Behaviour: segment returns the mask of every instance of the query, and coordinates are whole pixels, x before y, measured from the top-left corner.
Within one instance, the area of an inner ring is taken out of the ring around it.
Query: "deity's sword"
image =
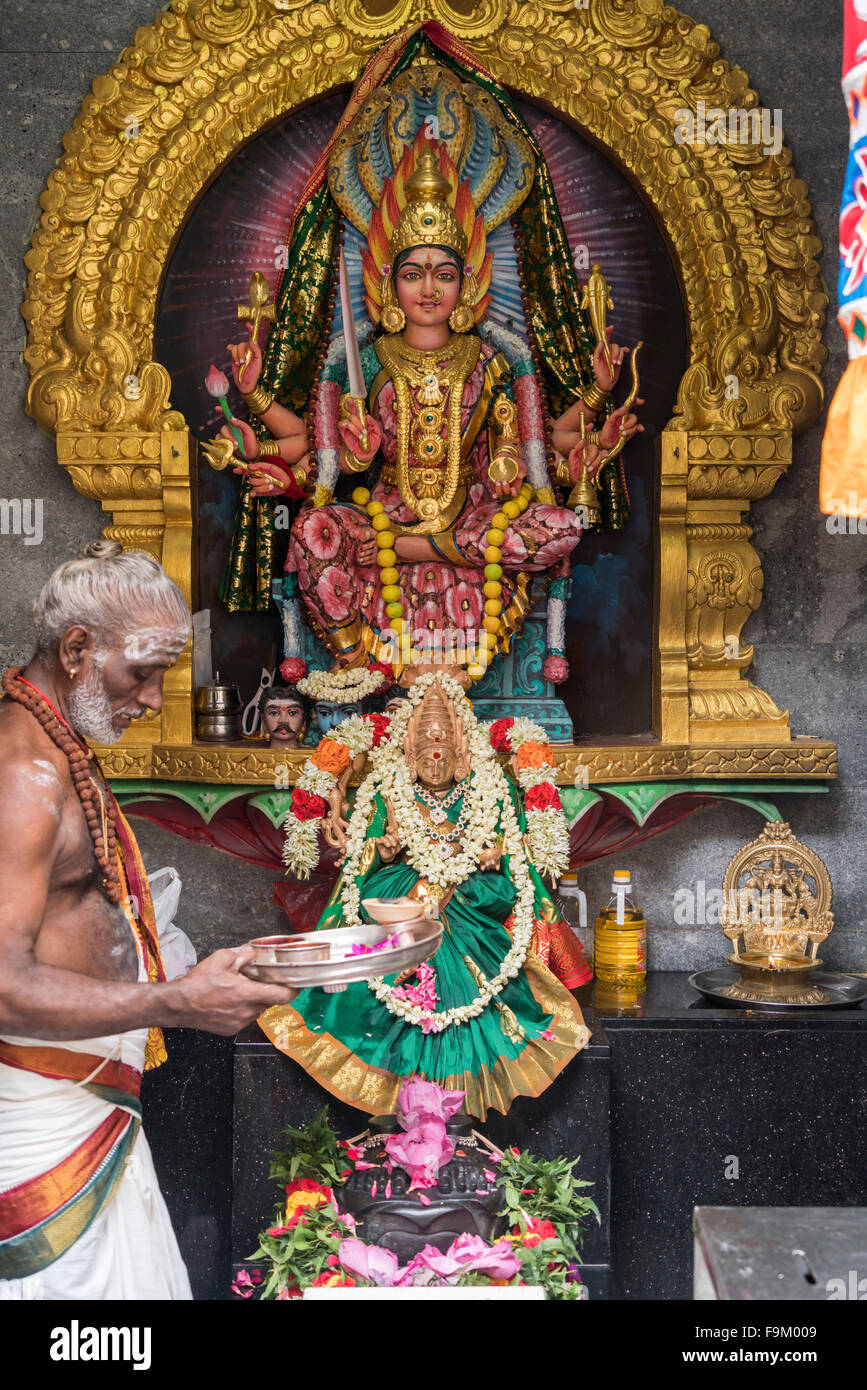
[[[363,428],[358,441],[361,452],[366,453],[369,447],[368,432],[366,426],[367,396],[355,323],[350,294],[347,268],[344,253],[341,248],[339,260],[339,279],[341,306],[349,384],[349,394],[357,410],[358,419]]]

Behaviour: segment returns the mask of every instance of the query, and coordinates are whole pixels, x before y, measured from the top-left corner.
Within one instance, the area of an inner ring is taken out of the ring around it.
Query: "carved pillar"
[[[740,640],[745,623],[762,601],[763,577],[760,559],[750,542],[753,529],[742,521],[751,500],[767,496],[791,462],[791,435],[783,430],[751,434],[715,434],[689,433],[685,530],[687,555],[685,633],[689,688],[689,742],[772,743],[790,742],[788,711],[781,711],[768,694],[750,683],[745,674],[753,658],[753,648]]]

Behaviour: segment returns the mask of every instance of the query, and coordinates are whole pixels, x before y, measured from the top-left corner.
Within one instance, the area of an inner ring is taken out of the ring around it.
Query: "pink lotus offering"
[[[237,443],[243,454],[243,440],[239,431],[232,423],[233,417],[227,401],[229,382],[225,374],[218,369],[215,364],[211,364],[205,379],[205,387],[209,394],[217,400],[229,424]]]
[[[410,1190],[431,1187],[437,1184],[439,1172],[454,1156],[455,1143],[446,1133],[446,1120],[460,1109],[465,1095],[463,1091],[446,1091],[435,1084],[414,1077],[400,1091],[395,1114],[403,1132],[385,1138],[385,1148],[390,1161],[404,1168],[411,1178]]]

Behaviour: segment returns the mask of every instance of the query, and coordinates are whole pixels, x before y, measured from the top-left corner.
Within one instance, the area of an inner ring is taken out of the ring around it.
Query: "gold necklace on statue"
[[[377,341],[377,353],[394,382],[397,425],[396,442],[396,484],[402,501],[419,519],[419,525],[401,528],[404,533],[429,534],[441,529],[441,519],[455,498],[460,476],[463,387],[477,365],[482,341],[475,335],[456,335],[445,347],[428,351],[413,348],[398,338],[383,338]],[[419,467],[413,469],[421,494],[417,495],[410,480],[410,444]],[[443,420],[447,416],[446,438],[443,442]],[[446,457],[445,475],[438,467]],[[415,392],[415,412],[411,394]]]

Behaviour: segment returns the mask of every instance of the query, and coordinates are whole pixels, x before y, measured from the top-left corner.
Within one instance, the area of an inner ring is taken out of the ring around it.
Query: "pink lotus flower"
[[[428,1245],[403,1269],[401,1282],[405,1284],[427,1284],[435,1281],[450,1284],[456,1283],[461,1274],[472,1271],[483,1274],[494,1280],[508,1281],[516,1275],[521,1267],[521,1261],[508,1241],[502,1240],[491,1246],[479,1236],[465,1233],[458,1237],[444,1254],[434,1246]]]
[[[208,392],[212,397],[217,398],[224,397],[228,394],[229,384],[227,377],[212,363],[205,379],[205,385]]]
[[[403,1128],[408,1129],[425,1120],[438,1119],[443,1121],[458,1112],[465,1097],[465,1091],[447,1091],[433,1083],[414,1077],[403,1086],[399,1094],[396,1110],[396,1117]]]
[[[385,1141],[385,1147],[390,1159],[397,1163],[409,1173],[412,1187],[428,1187],[436,1185],[438,1175],[441,1168],[450,1161],[454,1153],[454,1142],[447,1136],[444,1120],[433,1118],[416,1123],[408,1132],[388,1136]]]
[[[345,1238],[339,1245],[338,1256],[343,1269],[368,1284],[387,1287],[393,1287],[397,1281],[400,1270],[398,1259],[392,1252],[374,1245],[368,1245],[357,1238]]]

